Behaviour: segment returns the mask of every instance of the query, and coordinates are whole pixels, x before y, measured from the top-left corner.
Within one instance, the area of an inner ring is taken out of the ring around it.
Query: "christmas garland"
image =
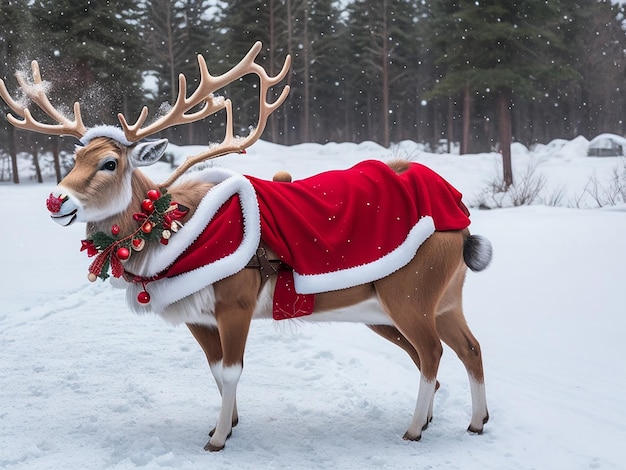
[[[97,256],[89,268],[88,279],[93,282],[99,277],[104,280],[110,277],[109,269],[113,277],[120,278],[124,273],[123,262],[129,259],[133,251],[141,251],[147,243],[159,241],[162,245],[167,245],[170,237],[182,226],[180,220],[184,218],[190,210],[186,207],[173,201],[170,194],[161,194],[156,188],[147,192],[146,197],[141,204],[141,212],[135,213],[132,218],[139,223],[139,228],[129,235],[119,238],[120,227],[116,224],[111,226],[110,234],[100,231],[93,234],[86,239],[81,241],[81,251],[86,251],[89,257]],[[149,297],[145,289],[143,299],[137,299],[142,303],[149,303]]]

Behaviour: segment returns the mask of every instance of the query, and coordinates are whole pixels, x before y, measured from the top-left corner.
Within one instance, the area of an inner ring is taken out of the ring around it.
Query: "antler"
[[[224,140],[220,143],[212,146],[205,152],[187,158],[160,187],[168,187],[187,170],[197,163],[233,152],[241,152],[259,139],[266,125],[269,115],[285,101],[290,88],[287,84],[277,99],[272,103],[267,102],[267,94],[271,86],[275,85],[285,77],[290,67],[291,59],[288,55],[280,72],[275,77],[270,77],[263,67],[254,62],[262,47],[261,42],[256,42],[247,54],[234,68],[219,76],[212,76],[209,72],[202,54],[197,56],[200,70],[200,84],[190,97],[186,97],[186,77],[180,73],[178,97],[169,112],[148,126],[141,128],[148,115],[147,107],[143,108],[135,124],[129,125],[123,115],[119,113],[118,117],[127,139],[134,142],[172,126],[198,121],[225,108],[227,114],[226,133]],[[260,106],[258,124],[247,137],[235,137],[233,133],[232,104],[230,100],[219,97],[214,97],[213,93],[228,84],[248,74],[257,74],[260,80]],[[201,108],[194,112],[190,111],[200,104]]]
[[[34,119],[28,108],[24,107],[10,96],[3,80],[0,78],[0,95],[8,105],[22,120],[15,118],[12,114],[7,114],[7,120],[16,127],[50,135],[71,135],[80,139],[87,130],[82,121],[79,102],[74,102],[74,121],[70,120],[55,108],[50,102],[46,94],[46,84],[42,79],[37,61],[32,61],[33,84],[28,83],[23,72],[16,72],[15,76],[23,93],[58,124],[45,124]]]

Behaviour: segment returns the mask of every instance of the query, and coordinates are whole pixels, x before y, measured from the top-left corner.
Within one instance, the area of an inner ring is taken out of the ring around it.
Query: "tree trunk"
[[[61,170],[59,151],[59,142],[58,138],[54,137],[52,139],[52,149],[54,166],[56,177],[57,183],[61,183],[60,182],[63,178]]]
[[[304,142],[311,142],[310,105],[311,98],[310,93],[310,42],[308,36],[308,6],[305,5],[304,9],[303,40],[302,44],[303,68],[303,98],[302,131],[303,129],[302,138]]]
[[[274,0],[270,0],[269,3],[269,75],[274,77],[276,73],[275,70],[275,52],[277,49],[277,43],[275,21],[274,14],[275,16],[275,4]],[[271,142],[278,143],[278,136],[277,115],[273,112],[269,118],[269,129],[271,138]]]
[[[432,142],[431,147],[433,152],[437,152],[439,141],[442,135],[442,127],[440,113],[441,107],[437,99],[437,103],[433,103],[431,120],[432,124]]]
[[[292,135],[290,118],[290,113],[293,108],[294,93],[290,92],[283,106],[285,110],[290,110],[284,113],[283,128],[283,136],[282,143],[288,145],[292,143],[291,135]],[[286,8],[286,29],[288,54],[292,56],[292,61],[295,56],[294,54],[293,33],[293,24],[291,0],[286,0],[285,4]],[[293,66],[286,78],[286,84],[292,87],[293,70]]]
[[[15,139],[15,134],[14,130],[12,126],[8,126],[8,139],[9,151],[11,159],[12,172],[13,178],[13,183],[19,184],[19,177],[17,159],[17,155]]]
[[[500,146],[503,162],[503,180],[506,188],[508,189],[513,183],[513,179],[511,153],[512,131],[511,128],[511,113],[509,105],[509,94],[505,92],[499,92],[497,98],[498,122],[499,128]]]
[[[448,113],[447,136],[447,153],[452,153],[452,144],[454,137],[454,115],[453,117],[454,110],[454,106],[453,99],[449,97],[448,102]]]
[[[177,87],[178,82],[175,68],[174,45],[173,30],[172,7],[170,4],[164,13],[166,16],[167,40],[167,45],[166,43],[167,51],[170,85],[170,102],[172,107],[176,99]]]
[[[382,44],[382,105],[383,141],[383,146],[388,148],[390,144],[389,106],[389,46],[388,42],[389,38],[387,19],[388,10],[387,7],[387,1],[384,2],[383,21]]]
[[[33,163],[35,170],[36,175],[36,179],[38,183],[42,183],[43,181],[41,169],[39,161],[38,149],[38,145],[35,143],[33,151]]]
[[[462,125],[462,140],[461,145],[460,154],[467,154],[469,151],[470,131],[471,115],[471,100],[470,89],[469,84],[466,84],[463,94],[463,102]]]

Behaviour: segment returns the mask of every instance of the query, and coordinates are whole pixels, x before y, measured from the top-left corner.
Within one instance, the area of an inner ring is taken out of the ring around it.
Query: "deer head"
[[[148,116],[148,108],[144,107],[135,123],[130,125],[122,113],[118,114],[120,126],[98,126],[87,129],[83,123],[79,103],[74,104],[74,120],[69,119],[52,105],[47,96],[48,83],[42,80],[37,62],[32,61],[32,82],[21,71],[15,74],[23,96],[34,103],[56,123],[48,124],[37,121],[21,100],[14,100],[9,94],[3,80],[0,80],[0,95],[18,117],[7,114],[7,120],[17,128],[53,135],[71,135],[79,139],[80,143],[75,152],[75,166],[49,196],[47,206],[54,221],[65,226],[75,222],[98,222],[114,216],[127,209],[133,197],[133,175],[138,168],[152,164],[159,160],[165,151],[168,142],[165,138],[150,142],[144,139],[172,126],[185,124],[201,120],[221,110],[226,112],[226,133],[223,142],[211,146],[204,152],[186,159],[166,181],[158,185],[162,189],[167,188],[188,169],[197,163],[231,153],[242,152],[260,138],[270,114],[285,101],[290,87],[285,86],[276,100],[270,104],[267,97],[270,88],[284,79],[290,67],[290,56],[286,57],[281,71],[272,78],[255,60],[263,46],[258,41],[237,65],[222,75],[214,76],[210,74],[203,56],[198,54],[200,77],[199,86],[188,96],[185,76],[180,73],[177,99],[166,114],[144,126]],[[256,74],[260,81],[260,103],[258,123],[246,137],[234,136],[231,101],[214,95],[216,91],[248,74]]]

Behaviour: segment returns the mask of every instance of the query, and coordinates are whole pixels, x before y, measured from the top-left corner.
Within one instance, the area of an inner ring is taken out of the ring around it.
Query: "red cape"
[[[461,200],[463,195],[437,174],[421,164],[412,163],[407,171],[398,175],[385,163],[378,161],[364,161],[345,171],[331,171],[289,183],[279,183],[247,177],[252,183],[258,199],[261,217],[261,238],[301,277],[336,272],[371,264],[402,247],[411,232],[425,216],[432,218],[435,230],[440,231],[465,229],[469,224],[469,212]],[[417,247],[412,247],[404,264],[414,256]],[[373,268],[371,281],[379,277]]]
[[[293,271],[293,285],[285,288],[301,294],[311,294],[341,289],[377,280],[403,267],[414,257],[419,247],[434,231],[459,230],[466,228],[470,223],[467,209],[461,201],[461,194],[440,176],[421,164],[411,163],[407,171],[399,175],[382,161],[364,161],[347,170],[327,172],[289,183],[274,182],[236,174],[224,169],[210,169],[203,173],[201,179],[216,184],[204,198],[193,216],[170,242],[151,258],[152,263],[140,274],[148,278],[155,275],[153,302],[158,312],[168,305],[244,268],[263,239]]]

